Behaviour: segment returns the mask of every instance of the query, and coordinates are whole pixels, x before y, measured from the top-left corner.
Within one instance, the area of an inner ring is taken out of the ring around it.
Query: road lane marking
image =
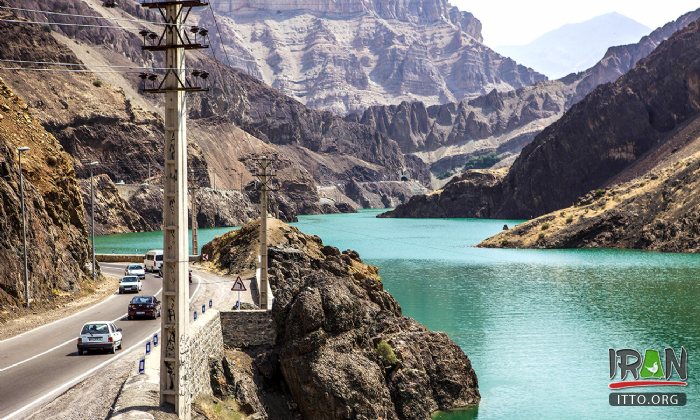
[[[153,334],[160,333],[161,327],[149,334],[146,338],[111,358],[103,362],[91,369],[57,387],[31,402],[0,419],[1,420],[8,420],[15,416],[22,413],[30,408],[47,400],[55,394],[68,389],[77,384],[90,375],[107,365],[121,358],[152,338]],[[191,304],[202,283],[200,277],[197,275],[198,284],[193,295],[189,298],[190,304]],[[160,295],[162,288],[156,293]],[[116,319],[121,319],[124,315],[122,317]]]
[[[105,299],[93,305],[78,312],[68,316],[51,322],[14,336],[6,339],[0,340],[0,344],[16,339],[35,332],[39,330],[52,325],[69,319],[79,315],[94,308],[107,302],[118,294],[118,289],[115,289],[115,294],[110,295]],[[106,265],[112,265],[116,263],[103,263]],[[110,267],[116,269],[119,267]]]
[[[73,386],[81,381],[88,376],[92,374],[96,371],[113,362],[128,354],[152,338],[152,335],[160,331],[160,328],[151,333],[145,338],[134,345],[85,372],[77,377],[70,380],[48,392],[31,402],[0,419],[1,420],[8,420],[17,415],[48,399],[52,396]]]
[[[68,316],[43,325],[9,338],[2,340],[0,340],[0,344],[13,340],[37,331],[44,328],[52,325],[69,319],[79,315],[87,311],[92,310],[96,307],[103,304],[107,302],[111,299],[117,295],[113,294],[101,301],[93,305],[78,312]],[[116,294],[116,288],[115,291]]]
[[[41,353],[39,353],[28,358],[3,368],[0,368],[0,372],[6,371],[42,356],[55,350],[59,348],[77,340],[78,336],[76,336]],[[128,312],[127,312],[112,320],[110,322],[114,323],[128,315]],[[162,288],[156,293],[156,295],[161,294]]]

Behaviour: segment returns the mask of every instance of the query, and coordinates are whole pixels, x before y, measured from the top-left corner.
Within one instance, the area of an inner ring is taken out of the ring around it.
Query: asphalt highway
[[[117,294],[115,289],[115,294],[94,306],[65,318],[8,339],[0,341],[0,420],[20,418],[67,389],[133,349],[141,346],[160,329],[160,318],[155,320],[143,319],[129,321],[126,317],[128,303],[135,294]],[[78,335],[83,324],[92,321],[114,321],[116,326],[123,329],[122,350],[117,351],[114,355],[106,353],[90,353],[79,357],[76,345]],[[143,289],[139,294],[160,296],[162,285],[161,278],[148,273],[143,283]],[[103,272],[116,276],[123,276],[126,264],[100,263]],[[190,286],[190,298],[197,292],[199,284],[198,276],[194,276],[193,282]]]

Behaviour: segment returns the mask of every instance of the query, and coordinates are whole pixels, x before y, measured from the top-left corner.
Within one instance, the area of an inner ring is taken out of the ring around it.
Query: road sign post
[[[235,280],[231,290],[234,291],[238,292],[237,303],[235,308],[240,309],[241,303],[240,291],[245,291],[247,290],[240,276],[237,276],[236,280]]]

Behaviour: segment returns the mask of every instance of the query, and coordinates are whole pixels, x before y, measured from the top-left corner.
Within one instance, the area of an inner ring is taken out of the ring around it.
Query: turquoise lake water
[[[376,211],[365,211],[357,214],[302,216],[296,226],[305,232],[319,235],[326,244],[357,250],[365,261],[378,266],[386,288],[398,299],[405,313],[432,329],[446,332],[469,356],[477,373],[482,400],[478,408],[439,415],[439,419],[536,419],[617,418],[700,419],[700,256],[613,250],[495,250],[472,248],[481,240],[498,232],[507,221],[460,219],[375,219]],[[611,407],[608,402],[609,388],[608,348],[660,349],[687,348],[689,361],[688,387],[642,390],[665,392],[682,391],[688,395],[686,407]],[[99,237],[96,241],[98,252],[140,253],[163,245],[160,232]],[[201,244],[231,229],[200,230]]]

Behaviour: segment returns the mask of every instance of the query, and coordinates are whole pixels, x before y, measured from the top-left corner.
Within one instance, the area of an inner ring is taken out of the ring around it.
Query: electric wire
[[[118,29],[122,29],[139,30],[143,28],[122,26],[106,25],[85,24],[73,23],[49,22],[33,21],[29,20],[9,19],[0,19],[0,22],[16,23],[23,24],[34,24],[46,26],[55,25],[61,26],[78,27],[105,28]]]
[[[140,23],[146,25],[168,26],[168,23],[150,21],[141,19],[125,18],[116,18],[100,16],[96,16],[49,11],[23,8],[4,6],[0,6],[0,9],[3,9],[16,11],[38,13],[49,15],[72,17],[107,20],[117,22],[123,22]],[[182,25],[189,27],[194,25]]]

